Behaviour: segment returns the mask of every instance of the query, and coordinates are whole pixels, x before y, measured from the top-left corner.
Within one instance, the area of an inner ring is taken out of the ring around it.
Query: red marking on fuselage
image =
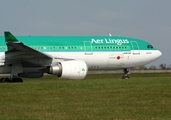
[[[120,58],[120,56],[117,56],[117,60],[121,59]]]

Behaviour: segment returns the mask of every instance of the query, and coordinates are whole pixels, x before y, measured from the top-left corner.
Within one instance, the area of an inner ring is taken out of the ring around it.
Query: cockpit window
[[[152,45],[148,45],[147,48],[152,49],[154,47]]]

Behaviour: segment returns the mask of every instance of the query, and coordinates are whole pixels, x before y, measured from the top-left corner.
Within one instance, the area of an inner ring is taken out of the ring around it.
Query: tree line
[[[171,70],[171,65],[161,64],[158,66],[153,65],[149,67],[148,67],[144,65],[132,68],[130,69],[135,70]]]

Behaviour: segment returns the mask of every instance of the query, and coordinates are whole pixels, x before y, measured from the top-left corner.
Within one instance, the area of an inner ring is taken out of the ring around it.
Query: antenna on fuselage
[[[110,36],[112,36],[110,32],[109,35]]]

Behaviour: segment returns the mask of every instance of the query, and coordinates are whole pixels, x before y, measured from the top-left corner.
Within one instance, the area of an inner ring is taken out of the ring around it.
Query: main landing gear
[[[130,69],[126,68],[123,70],[124,74],[122,77],[122,79],[129,79],[129,78],[128,74],[129,70]]]
[[[0,83],[22,83],[24,81],[20,78],[15,77],[12,75],[10,75],[10,78],[0,78]]]

